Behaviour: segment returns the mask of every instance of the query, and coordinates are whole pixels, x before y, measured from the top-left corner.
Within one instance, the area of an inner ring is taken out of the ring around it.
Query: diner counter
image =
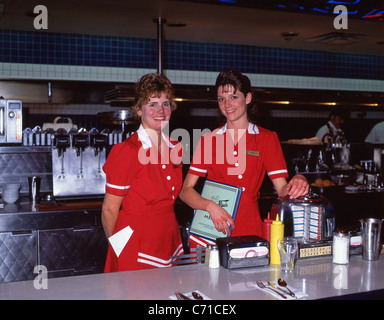
[[[34,267],[39,264],[47,266],[50,278],[99,272],[103,272],[108,243],[101,224],[101,200],[97,199],[90,201],[74,201],[46,202],[33,205],[27,197],[22,197],[17,203],[4,205],[0,210],[0,241],[1,245],[0,266],[0,282],[8,282],[30,280],[34,279]]]
[[[0,284],[0,299],[67,300],[86,300],[90,299],[117,300],[121,299],[136,300],[170,300],[175,292],[188,293],[197,290],[212,300],[273,300],[278,299],[265,290],[258,289],[255,284],[255,280],[270,281],[276,281],[279,277],[284,278],[288,285],[306,294],[301,299],[305,300],[335,298],[358,298],[384,298],[384,257],[382,253],[378,261],[367,261],[362,259],[361,255],[351,256],[349,264],[343,265],[334,264],[331,257],[317,258],[297,261],[293,272],[286,274],[281,272],[279,267],[273,266],[258,267],[229,270],[224,268],[212,269],[203,264],[193,264],[173,267],[144,270],[119,272],[106,274],[98,274],[48,279],[40,281],[34,280]]]
[[[28,197],[21,197],[20,200],[13,204],[2,203],[0,210],[0,232],[16,232],[28,230],[44,229],[48,229],[60,227],[77,227],[93,225],[100,225],[100,216],[102,201],[98,199],[90,201],[65,201],[55,202],[57,201],[33,204]]]

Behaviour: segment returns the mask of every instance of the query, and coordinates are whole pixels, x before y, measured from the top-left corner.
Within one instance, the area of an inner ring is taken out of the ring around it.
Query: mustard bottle
[[[270,229],[270,264],[279,265],[280,265],[280,257],[278,249],[277,244],[278,239],[283,239],[284,237],[284,225],[279,219],[279,215],[277,214],[276,218],[277,219],[272,221]]]

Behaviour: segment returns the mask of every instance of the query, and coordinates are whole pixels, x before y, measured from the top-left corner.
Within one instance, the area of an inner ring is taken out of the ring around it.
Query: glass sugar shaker
[[[211,248],[210,252],[209,263],[209,268],[219,268],[220,264],[219,257],[219,253],[218,246],[214,245]]]
[[[348,264],[349,262],[349,253],[350,237],[349,233],[342,230],[339,230],[333,233],[333,245],[332,250],[333,258],[332,262],[338,264]]]

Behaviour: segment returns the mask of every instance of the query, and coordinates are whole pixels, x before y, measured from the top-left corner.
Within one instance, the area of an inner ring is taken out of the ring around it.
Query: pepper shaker
[[[211,245],[209,244],[206,245],[205,256],[205,265],[209,266],[210,254],[211,249]]]

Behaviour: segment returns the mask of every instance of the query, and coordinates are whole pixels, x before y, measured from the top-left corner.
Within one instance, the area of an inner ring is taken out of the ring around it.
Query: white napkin
[[[128,226],[108,238],[108,239],[111,245],[117,256],[118,258],[122,251],[129,240],[133,232],[133,230]]]
[[[274,287],[269,285],[267,281],[260,281],[265,285],[266,289],[259,288],[256,283],[252,284],[257,288],[272,295],[277,298],[281,300],[294,300],[299,299],[303,297],[308,296],[306,293],[299,291],[295,288],[290,286],[286,286],[295,294],[296,298],[291,296],[287,293],[289,291],[282,287],[281,288],[282,290],[287,292],[285,293]],[[268,287],[272,288],[272,289],[277,291],[286,296],[287,298],[285,299],[278,294],[273,291],[269,289],[267,289]],[[272,283],[279,287],[277,283],[277,281],[269,281]]]

